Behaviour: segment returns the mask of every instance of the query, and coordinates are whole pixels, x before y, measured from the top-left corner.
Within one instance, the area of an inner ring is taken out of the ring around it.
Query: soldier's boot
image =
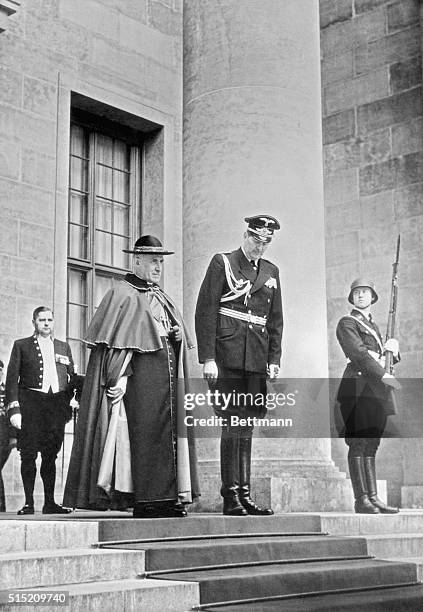
[[[369,498],[368,493],[366,477],[364,466],[364,461],[362,456],[349,456],[348,461],[350,474],[355,500],[355,504],[354,508],[356,513],[373,514],[380,514],[380,509],[373,505]]]
[[[377,495],[377,483],[375,467],[375,456],[369,456],[364,458],[364,465],[369,498],[371,502],[381,513],[388,514],[394,514],[399,512],[398,508],[389,506],[384,503]]]
[[[239,496],[241,504],[250,515],[269,516],[275,514],[271,508],[263,508],[259,506],[251,499],[250,494],[251,455],[252,438],[240,438],[239,443],[239,467],[240,483]]]
[[[233,516],[244,516],[248,514],[240,502],[239,495],[239,440],[237,436],[221,438],[220,453],[221,477],[222,481],[221,494],[223,498],[223,514]]]

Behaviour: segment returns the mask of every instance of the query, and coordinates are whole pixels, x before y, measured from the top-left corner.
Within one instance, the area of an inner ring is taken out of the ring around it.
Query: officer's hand
[[[119,402],[122,398],[126,392],[127,380],[127,376],[123,376],[117,382],[116,386],[109,387],[105,394],[111,399],[111,404],[113,405]]]
[[[267,374],[269,378],[270,379],[274,379],[278,377],[280,369],[278,365],[276,364],[268,364],[267,369]]]
[[[393,357],[398,357],[399,351],[399,345],[398,341],[394,338],[389,338],[386,342],[384,346],[384,350],[387,351],[391,352],[395,356]]]
[[[174,340],[178,342],[182,341],[182,332],[179,326],[177,325],[176,325],[172,327],[172,333]]]
[[[387,373],[386,372],[382,378],[382,381],[385,385],[397,390],[401,389],[401,385],[397,379],[391,374]]]
[[[17,429],[19,429],[20,431],[22,424],[22,418],[21,414],[17,413],[12,415],[11,414],[10,421],[11,425]]]
[[[217,380],[218,376],[218,370],[216,362],[213,360],[209,360],[204,363],[203,368],[203,378],[211,382],[213,382]]]

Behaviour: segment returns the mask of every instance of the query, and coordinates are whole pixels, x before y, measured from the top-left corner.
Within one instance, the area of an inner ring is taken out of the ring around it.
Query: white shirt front
[[[53,394],[59,392],[59,383],[57,374],[53,339],[50,336],[45,338],[38,335],[37,339],[43,359],[43,383],[41,388],[35,389],[44,393],[48,393],[51,386]]]

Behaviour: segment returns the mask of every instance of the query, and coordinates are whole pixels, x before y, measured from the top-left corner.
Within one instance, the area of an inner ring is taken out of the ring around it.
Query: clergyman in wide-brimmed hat
[[[178,401],[183,383],[187,378],[187,349],[192,347],[182,317],[174,303],[159,286],[165,256],[174,253],[163,247],[159,239],[148,234],[137,240],[133,249],[124,251],[133,255],[133,271],[106,293],[87,330],[86,341],[92,349],[87,370],[64,497],[68,506],[83,508],[119,508],[132,507],[135,518],[186,517],[185,506],[198,495],[192,431],[184,427],[183,406]]]

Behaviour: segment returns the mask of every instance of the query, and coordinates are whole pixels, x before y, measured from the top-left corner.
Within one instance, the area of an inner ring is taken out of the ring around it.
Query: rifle
[[[397,236],[396,257],[394,263],[392,264],[393,270],[392,274],[390,302],[386,336],[386,341],[389,339],[394,337],[395,331],[396,316],[398,293],[398,274],[400,245],[400,235]],[[392,387],[387,387],[387,402],[385,408],[385,413],[388,415],[394,415],[398,413],[395,391]],[[394,357],[392,351],[385,351],[385,372],[392,374],[394,373]]]

